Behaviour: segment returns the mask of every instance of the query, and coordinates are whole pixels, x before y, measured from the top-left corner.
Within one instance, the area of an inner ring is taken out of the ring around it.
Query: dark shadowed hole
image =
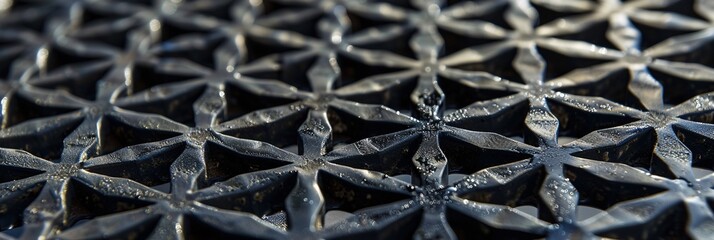
[[[573,33],[559,35],[555,35],[554,38],[564,39],[568,40],[581,41],[593,44],[597,46],[612,49],[617,49],[606,37],[608,32],[609,24],[606,20],[601,22],[595,22],[581,30]],[[548,63],[552,63],[550,62],[546,61]]]
[[[589,67],[597,65],[608,62],[608,60],[590,59],[567,56],[563,54],[544,48],[540,47],[539,46],[538,51],[547,64],[545,70],[545,79],[552,79],[563,75],[575,69]]]
[[[635,167],[639,167],[644,169],[647,171],[652,171],[652,157],[657,138],[654,129],[647,129],[631,136],[624,140],[622,144],[605,146],[578,152],[571,154],[574,156],[608,162],[623,163]]]
[[[631,118],[623,115],[611,114],[601,114],[590,112],[556,101],[548,100],[547,102],[550,109],[557,118],[559,122],[558,136],[565,136],[577,138],[580,138],[593,131],[622,125],[636,121],[638,119]]]
[[[641,38],[640,49],[646,49],[655,45],[670,38],[675,36],[682,35],[695,32],[694,30],[684,30],[670,29],[651,26],[646,24],[640,23],[635,19],[630,22],[641,32]]]
[[[180,133],[171,132],[159,130],[152,130],[130,125],[114,116],[104,116],[100,125],[100,131],[99,146],[98,144],[96,155],[102,155],[110,153],[125,147],[135,145],[163,140],[180,135]]]
[[[649,70],[652,76],[653,77],[662,84],[663,90],[664,104],[676,105],[698,95],[714,91],[714,82],[710,81],[695,80],[691,80],[675,76],[650,68]],[[706,60],[711,57],[713,67],[714,65],[714,54],[708,54],[710,53],[714,53],[714,48],[706,50],[707,56],[698,59]],[[694,50],[695,54],[702,54],[702,50]]]
[[[475,71],[486,72],[510,81],[521,83],[525,83],[522,77],[519,73],[513,66],[513,62],[517,54],[517,49],[509,49],[499,53],[493,57],[487,60],[482,62],[462,64],[462,65],[455,66],[455,68],[470,71]]]
[[[175,83],[197,78],[201,76],[197,74],[189,74],[175,73],[160,69],[150,64],[142,63],[137,63],[131,71],[131,82],[126,94],[131,95],[137,93],[158,85],[170,83]]]
[[[627,106],[643,110],[645,109],[637,97],[629,91],[628,87],[631,77],[629,72],[625,70],[619,70],[609,74],[598,81],[580,85],[558,89],[558,91],[575,95],[597,97],[602,97]]]

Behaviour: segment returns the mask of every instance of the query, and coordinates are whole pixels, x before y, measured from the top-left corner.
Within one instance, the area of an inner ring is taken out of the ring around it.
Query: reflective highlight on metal
[[[114,0],[0,0],[0,93],[2,97],[2,127],[0,135],[0,238],[45,239],[322,239],[601,239],[713,239],[714,229],[714,87],[714,0],[669,0],[237,0]]]

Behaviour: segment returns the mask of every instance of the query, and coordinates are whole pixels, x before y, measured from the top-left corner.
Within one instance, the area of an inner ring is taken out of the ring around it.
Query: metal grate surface
[[[162,1],[0,0],[0,93],[2,97],[2,129],[0,133],[0,238],[53,239],[119,238],[184,239],[248,238],[273,239],[529,239],[538,238],[563,239],[714,239],[714,225],[714,83],[714,0],[667,0],[398,0],[376,1],[354,0],[166,0]]]

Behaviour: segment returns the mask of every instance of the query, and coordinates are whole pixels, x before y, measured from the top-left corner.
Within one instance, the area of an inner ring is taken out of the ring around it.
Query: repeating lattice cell
[[[714,239],[714,0],[312,0],[0,0],[0,93],[2,100],[0,144],[0,238],[45,239],[409,239]]]

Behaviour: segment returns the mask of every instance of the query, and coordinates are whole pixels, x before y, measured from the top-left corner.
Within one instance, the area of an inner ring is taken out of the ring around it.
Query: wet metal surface
[[[391,0],[379,1],[357,0],[115,0],[0,0],[0,94],[3,100],[0,139],[0,238],[44,239],[243,239],[541,239],[713,239],[714,232],[714,83],[714,0]]]

